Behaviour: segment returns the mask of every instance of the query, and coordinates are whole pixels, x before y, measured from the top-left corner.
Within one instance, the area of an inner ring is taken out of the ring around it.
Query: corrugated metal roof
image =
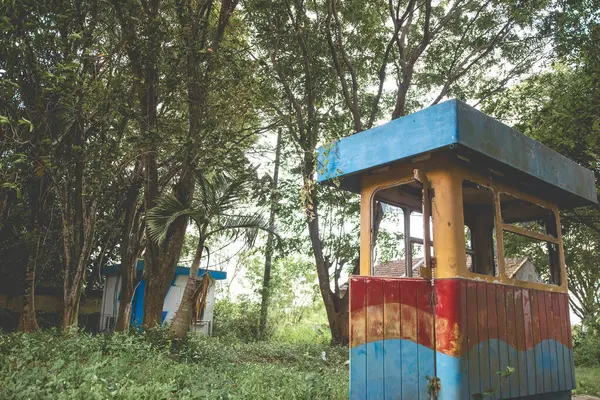
[[[108,276],[114,275],[118,274],[121,266],[121,264],[115,264],[113,265],[108,265],[102,268],[101,273]],[[223,280],[227,278],[227,272],[214,270],[209,269],[208,272],[210,277],[216,280]],[[189,275],[190,268],[185,266],[177,266],[175,271],[175,275]],[[141,275],[144,267],[144,260],[138,260],[137,263],[136,268],[138,275]],[[203,277],[206,271],[204,268],[200,268],[198,272],[198,277]]]

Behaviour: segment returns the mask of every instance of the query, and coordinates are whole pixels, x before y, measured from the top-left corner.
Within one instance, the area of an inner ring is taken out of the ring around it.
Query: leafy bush
[[[272,340],[278,342],[282,342],[294,344],[315,344],[326,345],[331,342],[331,334],[327,324],[305,323],[301,324],[283,324],[277,327],[272,336]]]
[[[574,390],[573,394],[585,394],[593,396],[600,396],[600,382],[598,378],[600,375],[600,368],[576,367],[576,378],[577,386],[576,390]]]
[[[331,336],[324,310],[314,310],[308,307],[304,310],[303,315],[299,320],[289,321],[284,313],[271,311],[266,329],[262,337],[259,331],[260,304],[245,298],[234,302],[228,299],[223,299],[216,302],[214,312],[214,323],[213,336],[218,337],[237,339],[248,343],[261,340],[268,340],[295,344],[310,343],[317,343],[326,346],[331,340]]]
[[[237,338],[241,340],[247,342],[268,338],[272,335],[272,330],[270,324],[262,337],[259,331],[260,311],[260,303],[243,298],[238,301],[234,302],[228,299],[224,299],[216,302],[214,310],[214,321],[213,336]]]
[[[54,330],[30,334],[0,334],[0,399],[103,399],[110,398],[133,399],[191,399],[348,399],[348,373],[344,363],[347,358],[347,349],[312,343],[298,344],[267,342],[248,343],[228,337],[208,337],[201,335],[191,335],[181,341],[172,341],[163,329],[145,333],[102,335],[79,334],[67,337]]]
[[[587,367],[600,367],[600,334],[591,330],[582,330],[580,325],[573,328],[573,339],[574,361],[576,366]]]

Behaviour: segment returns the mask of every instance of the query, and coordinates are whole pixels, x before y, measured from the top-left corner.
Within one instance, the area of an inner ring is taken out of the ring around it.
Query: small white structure
[[[99,331],[104,332],[113,330],[117,319],[119,306],[119,296],[121,284],[119,272],[120,264],[105,267],[101,273],[106,276],[101,306],[101,314],[99,324]],[[168,323],[172,320],[180,304],[188,277],[190,269],[182,266],[177,266],[172,282],[164,302],[162,316],[163,324]],[[214,281],[211,280],[207,292],[205,305],[198,320],[191,324],[189,329],[211,335],[213,318],[215,287]],[[136,290],[132,301],[131,326],[141,326],[143,321],[144,305],[145,281],[141,280]],[[226,280],[226,271],[207,270],[209,275],[214,280]],[[143,269],[143,261],[139,260],[137,264],[137,272],[141,276]],[[201,282],[206,270],[200,269],[197,278],[197,283]]]

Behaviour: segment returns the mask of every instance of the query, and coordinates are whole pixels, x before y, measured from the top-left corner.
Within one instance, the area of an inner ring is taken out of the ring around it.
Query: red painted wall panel
[[[477,393],[492,391],[488,398],[505,398],[572,389],[574,385],[571,338],[567,295],[563,294],[462,279],[444,279],[435,281],[435,298],[432,299],[430,282],[422,279],[406,279],[367,277],[352,277],[350,288],[351,325],[350,330],[351,349],[370,343],[356,360],[363,363],[364,379],[351,374],[351,382],[356,385],[365,385],[365,390],[350,393],[370,393],[367,398],[393,398],[402,392],[402,398],[424,398],[428,396],[425,375],[433,376],[432,349],[447,363],[454,356],[458,361],[451,364],[463,380],[451,392],[468,398]],[[510,366],[516,371],[507,377],[501,377],[497,372],[506,370]],[[435,334],[434,338],[432,300],[435,301]],[[437,371],[441,375],[449,371]]]

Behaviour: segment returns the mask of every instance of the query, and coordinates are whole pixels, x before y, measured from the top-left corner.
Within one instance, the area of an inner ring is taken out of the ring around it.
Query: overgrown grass
[[[207,338],[201,335],[191,337],[181,342],[172,342],[163,331],[140,334],[91,335],[80,334],[67,337],[55,331],[47,331],[34,334],[0,334],[0,399],[105,399],[109,398],[130,399],[348,399],[347,349],[323,344],[320,334],[314,337],[298,328],[293,334],[270,341],[247,343],[232,336]],[[576,367],[578,389],[576,393],[600,396],[600,367]]]
[[[347,349],[320,345],[267,342],[247,343],[225,339],[197,336],[180,343],[171,342],[162,333],[147,335],[93,335],[83,334],[67,337],[53,331],[33,334],[0,334],[0,399],[103,399],[107,398],[138,399],[346,399],[348,395],[348,373],[344,363],[347,358]],[[325,361],[321,355],[325,351]]]
[[[577,388],[573,393],[580,394],[585,394],[600,397],[600,367],[576,367],[576,376]]]
[[[577,388],[574,393],[581,394],[586,394],[600,397],[600,336],[598,331],[590,328],[583,330],[581,325],[576,325],[573,330],[574,358],[576,369],[576,376]]]

